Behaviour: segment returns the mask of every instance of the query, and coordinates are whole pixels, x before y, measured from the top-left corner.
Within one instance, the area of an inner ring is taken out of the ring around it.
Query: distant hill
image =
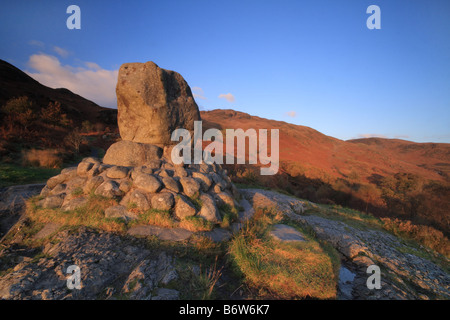
[[[251,128],[280,129],[280,161],[286,163],[297,164],[304,173],[312,178],[317,178],[325,173],[335,178],[348,178],[354,175],[367,182],[378,175],[392,175],[398,172],[409,172],[430,180],[443,181],[447,180],[450,174],[450,144],[440,143],[417,143],[401,140],[373,138],[343,141],[323,134],[309,127],[291,124],[285,122],[266,119],[233,110],[219,110],[202,111],[201,116],[204,121],[204,127],[215,127],[220,129],[231,128],[241,128],[245,130]]]
[[[0,60],[0,106],[6,103],[9,99],[21,96],[28,96],[35,104],[36,111],[41,108],[45,107],[51,102],[57,101],[61,103],[62,110],[66,113],[69,119],[73,120],[75,124],[79,124],[83,121],[87,120],[92,123],[101,122],[110,125],[115,125],[117,110],[102,107],[93,102],[82,97],[64,88],[53,89],[43,85],[29,76],[24,72],[3,60]]]

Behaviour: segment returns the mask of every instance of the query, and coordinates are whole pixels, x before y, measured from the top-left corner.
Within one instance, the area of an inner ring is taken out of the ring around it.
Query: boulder
[[[160,159],[162,155],[162,149],[155,145],[140,143],[129,141],[122,140],[111,145],[108,149],[104,157],[103,162],[106,164],[129,167],[145,166],[147,163],[151,163],[151,161]]]
[[[120,204],[126,206],[130,208],[135,207],[143,211],[149,210],[150,209],[150,205],[144,193],[139,190],[135,190],[126,194],[122,200]]]
[[[195,215],[197,211],[194,205],[187,199],[183,196],[179,195],[177,195],[175,200],[176,204],[175,203],[174,213],[177,218],[181,220],[184,218],[188,217],[193,216]]]
[[[94,176],[92,177],[87,179],[87,180],[84,186],[83,185],[83,190],[85,194],[89,194],[92,190],[94,190],[104,182],[104,180],[102,176]]]
[[[199,211],[198,215],[206,220],[216,224],[222,222],[222,217],[221,219],[220,213],[213,198],[208,194],[201,194],[200,196],[200,200],[202,204],[201,210]]]
[[[122,196],[123,192],[119,189],[119,184],[116,182],[112,180],[108,180],[104,182],[95,190],[95,194],[98,195],[108,198],[114,198]]]
[[[106,175],[108,178],[115,179],[121,179],[127,177],[129,170],[127,167],[119,166],[114,166],[106,170]]]
[[[180,187],[178,183],[174,178],[170,177],[164,177],[163,176],[162,181],[165,187],[166,188],[176,193],[180,193]]]
[[[175,143],[170,140],[172,132],[178,128],[183,128],[193,132],[194,121],[200,120],[200,113],[189,86],[179,73],[159,68],[154,62],[144,63],[126,63],[120,67],[116,89],[118,108],[118,126],[122,140],[160,145],[169,145]]]
[[[80,162],[77,168],[77,172],[78,176],[85,176],[87,175],[89,170],[93,167],[94,164],[90,162],[87,162],[84,161]]]
[[[150,174],[141,173],[137,173],[134,180],[134,185],[138,188],[139,188],[151,193],[155,193],[159,191],[161,189],[162,185],[160,181],[154,176]]]
[[[65,199],[62,205],[61,209],[64,211],[68,211],[77,209],[84,206],[88,203],[88,199],[84,197],[76,197],[78,198],[68,199],[70,200]]]
[[[162,210],[170,210],[174,205],[174,198],[172,194],[167,192],[163,192],[161,193],[155,194],[151,199],[151,204],[153,209]]]
[[[63,203],[65,194],[63,193],[56,195],[52,195],[47,197],[39,202],[42,206],[43,208],[47,208],[52,209],[61,207],[61,206]]]
[[[193,178],[189,177],[185,177],[180,179],[180,182],[183,188],[183,192],[189,197],[192,197],[199,193],[200,189],[200,184]]]

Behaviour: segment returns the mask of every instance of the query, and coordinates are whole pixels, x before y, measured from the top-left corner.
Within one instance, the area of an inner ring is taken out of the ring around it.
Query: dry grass
[[[49,149],[45,150],[29,149],[31,150],[22,150],[22,160],[24,166],[33,166],[49,168],[58,168],[62,166],[63,161],[59,154],[60,153],[56,150]]]
[[[177,226],[177,222],[173,219],[169,211],[150,209],[143,213],[138,216],[138,219],[134,220],[129,223],[129,226],[136,225],[154,225],[167,228],[172,228]]]
[[[60,209],[47,209],[37,206],[38,198],[32,198],[28,203],[27,215],[33,222],[40,223],[56,223],[65,226],[83,226],[96,228],[111,232],[123,232],[126,230],[126,226],[123,220],[117,219],[105,218],[104,211],[108,206],[117,205],[116,201],[114,200],[92,195],[90,196],[86,205],[75,210],[65,212]]]
[[[260,209],[256,214],[253,221],[249,223],[239,235],[234,238],[230,245],[230,254],[234,262],[249,284],[261,292],[269,292],[270,297],[282,299],[296,299],[307,298],[332,299],[336,297],[336,276],[332,260],[325,250],[315,241],[311,239],[305,242],[295,243],[280,243],[267,236],[272,224],[276,222],[271,214]]]
[[[434,250],[448,258],[450,258],[450,242],[448,238],[440,231],[428,226],[412,224],[410,221],[404,221],[397,219],[385,218],[381,218],[383,223],[383,227],[387,230],[401,237],[414,240],[419,243]]]
[[[211,231],[214,227],[214,225],[210,222],[200,217],[192,216],[194,217],[188,217],[180,221],[179,226],[180,227],[194,232],[201,231]]]

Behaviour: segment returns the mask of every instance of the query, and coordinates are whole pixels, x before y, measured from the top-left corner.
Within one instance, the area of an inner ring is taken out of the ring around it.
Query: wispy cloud
[[[377,137],[378,138],[389,138],[385,135],[379,134],[375,134],[369,133],[371,134],[357,134],[359,135],[355,138],[361,139],[359,138],[373,138]]]
[[[235,101],[235,97],[230,93],[226,93],[228,94],[220,94],[218,97],[218,98],[225,99],[229,102],[231,103]]]
[[[43,48],[44,48],[45,44],[41,41],[35,40],[30,40],[28,43],[29,45],[38,47]]]
[[[69,51],[66,50],[60,47],[56,46],[54,46],[53,49],[53,51],[57,53],[57,54],[63,58],[65,58],[69,56]]]
[[[73,92],[97,103],[102,106],[109,107],[114,107],[117,105],[116,100],[115,87],[117,82],[118,70],[108,70],[100,68],[97,64],[90,62],[83,62],[84,67],[74,67],[67,65],[62,65],[57,57],[45,54],[35,54],[29,57],[28,65],[34,72],[27,72],[27,74],[46,86],[54,88],[67,88]]]
[[[206,100],[208,99],[204,96],[204,92],[202,88],[198,87],[192,87],[193,95],[193,97],[199,99]]]
[[[290,112],[286,112],[285,115],[289,116],[287,117],[295,118],[297,114],[296,113],[295,111],[288,111]]]

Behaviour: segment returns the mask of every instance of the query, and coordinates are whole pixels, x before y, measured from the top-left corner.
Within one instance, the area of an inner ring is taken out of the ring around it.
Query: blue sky
[[[115,107],[115,83],[118,69],[122,63],[153,61],[163,68],[174,70],[182,74],[192,88],[200,109],[230,108],[263,117],[311,127],[325,134],[344,140],[374,135],[423,142],[450,142],[450,1],[446,0],[366,0],[253,1],[249,0],[231,1],[207,0],[159,1],[18,1],[3,2],[0,14],[0,57],[25,71],[42,83],[54,87],[65,87],[106,107]],[[370,30],[366,27],[367,7],[373,3],[381,8],[381,30]],[[70,30],[66,28],[67,6],[77,4],[81,10],[81,30]]]

